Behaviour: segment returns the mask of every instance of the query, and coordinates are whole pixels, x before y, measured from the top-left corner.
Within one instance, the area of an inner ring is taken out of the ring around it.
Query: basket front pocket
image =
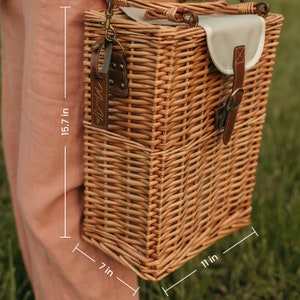
[[[221,159],[220,161],[211,159],[211,147],[210,143],[193,142],[183,147],[176,147],[162,151],[154,151],[147,147],[114,133],[101,129],[95,128],[86,121],[85,126],[85,194],[83,234],[84,238],[108,254],[132,269],[143,278],[157,281],[180,266],[185,262],[208,247],[217,240],[229,233],[231,225],[238,229],[248,224],[251,208],[249,204],[251,197],[241,197],[240,190],[246,188],[242,182],[240,187],[232,189],[232,176],[228,167],[228,172],[219,173],[219,167],[223,164],[227,165],[228,161]],[[216,156],[220,155],[217,150],[213,150]],[[237,193],[238,197],[232,197],[232,193]],[[246,163],[243,168],[247,168]]]

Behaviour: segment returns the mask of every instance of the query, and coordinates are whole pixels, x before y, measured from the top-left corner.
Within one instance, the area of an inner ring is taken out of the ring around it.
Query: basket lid
[[[205,29],[207,36],[207,43],[211,58],[218,70],[227,75],[231,75],[234,73],[233,68],[233,56],[234,48],[238,46],[244,45],[246,50],[245,53],[245,69],[248,70],[252,68],[259,61],[264,47],[265,39],[265,22],[264,18],[256,15],[209,15],[207,16],[199,16],[199,25]]]
[[[213,14],[209,15],[200,15],[198,25],[202,27],[206,32],[208,49],[212,60],[219,71],[227,75],[233,75],[233,56],[234,48],[238,46],[244,45],[246,50],[245,57],[245,69],[248,70],[255,66],[255,64],[259,61],[264,47],[265,39],[265,21],[263,17],[256,15],[252,15],[248,14],[244,15],[231,15]],[[127,16],[136,21],[156,25],[178,26],[183,24],[172,22],[166,19],[160,19],[150,20],[145,17],[146,9],[127,7],[120,7]]]

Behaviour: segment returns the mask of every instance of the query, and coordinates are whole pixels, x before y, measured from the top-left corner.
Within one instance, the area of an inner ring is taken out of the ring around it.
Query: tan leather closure
[[[127,72],[126,59],[124,54],[123,51],[116,51],[112,53],[112,54],[109,71],[109,94],[113,96],[124,98],[128,97],[129,91],[127,75]]]
[[[107,41],[107,44],[104,40],[97,43],[92,46],[91,69],[91,121],[93,126],[107,129],[108,123],[108,74],[108,70],[111,56],[112,52],[112,43]],[[100,54],[101,50],[104,50],[104,58],[101,72],[98,71],[98,58]]]
[[[110,41],[105,39],[93,45],[92,44],[91,71],[91,120],[93,126],[106,129],[108,128],[108,117],[109,97],[112,96],[127,98],[129,93],[127,78],[127,72],[125,55],[122,50],[113,51],[114,41]],[[98,70],[99,64],[99,57],[103,55],[101,71]]]
[[[236,118],[239,106],[242,100],[243,94],[244,92],[243,87],[245,71],[245,46],[237,46],[234,50],[234,57],[233,62],[234,76],[232,92],[231,96],[227,100],[225,108],[226,110],[225,120],[225,124],[223,136],[223,140],[224,144],[228,143],[231,137],[233,131]]]

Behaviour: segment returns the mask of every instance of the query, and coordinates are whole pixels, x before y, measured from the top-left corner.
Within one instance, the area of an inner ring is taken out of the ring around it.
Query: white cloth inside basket
[[[218,70],[227,75],[231,75],[234,73],[233,68],[233,56],[235,46],[245,45],[245,69],[248,70],[252,68],[259,60],[263,50],[265,41],[265,19],[257,15],[222,15],[215,14],[213,15],[200,15],[198,25],[202,27],[206,32],[207,36],[207,43],[211,58]],[[176,23],[165,20],[158,19],[156,20],[149,20],[144,17],[146,9],[142,9],[129,7],[120,7],[126,15],[136,21],[157,25],[177,26],[181,23]]]

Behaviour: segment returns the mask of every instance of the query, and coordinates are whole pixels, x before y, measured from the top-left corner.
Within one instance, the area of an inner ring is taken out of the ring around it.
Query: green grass
[[[299,52],[300,46],[298,13],[300,9],[300,0],[269,0],[273,12],[284,13],[285,20],[277,56],[267,111],[267,115],[260,155],[256,186],[253,201],[252,225],[259,234],[259,238],[253,236],[223,256],[222,251],[240,240],[251,232],[251,225],[223,239],[159,283],[155,283],[140,281],[141,289],[141,299],[153,300],[168,299],[164,296],[161,286],[167,288],[197,268],[197,273],[193,275],[169,291],[170,299],[181,300],[221,299],[230,300],[238,299],[242,300],[255,299],[295,300],[300,299],[300,269],[299,265],[300,249],[299,229],[300,225],[300,142],[298,130],[299,126],[299,104],[300,86],[298,72],[300,68]],[[4,168],[2,156],[0,163],[0,299],[16,300],[32,298],[31,293],[18,246],[9,196],[7,181],[3,172]],[[218,255],[219,261],[206,269],[201,268],[201,260],[212,254]]]

